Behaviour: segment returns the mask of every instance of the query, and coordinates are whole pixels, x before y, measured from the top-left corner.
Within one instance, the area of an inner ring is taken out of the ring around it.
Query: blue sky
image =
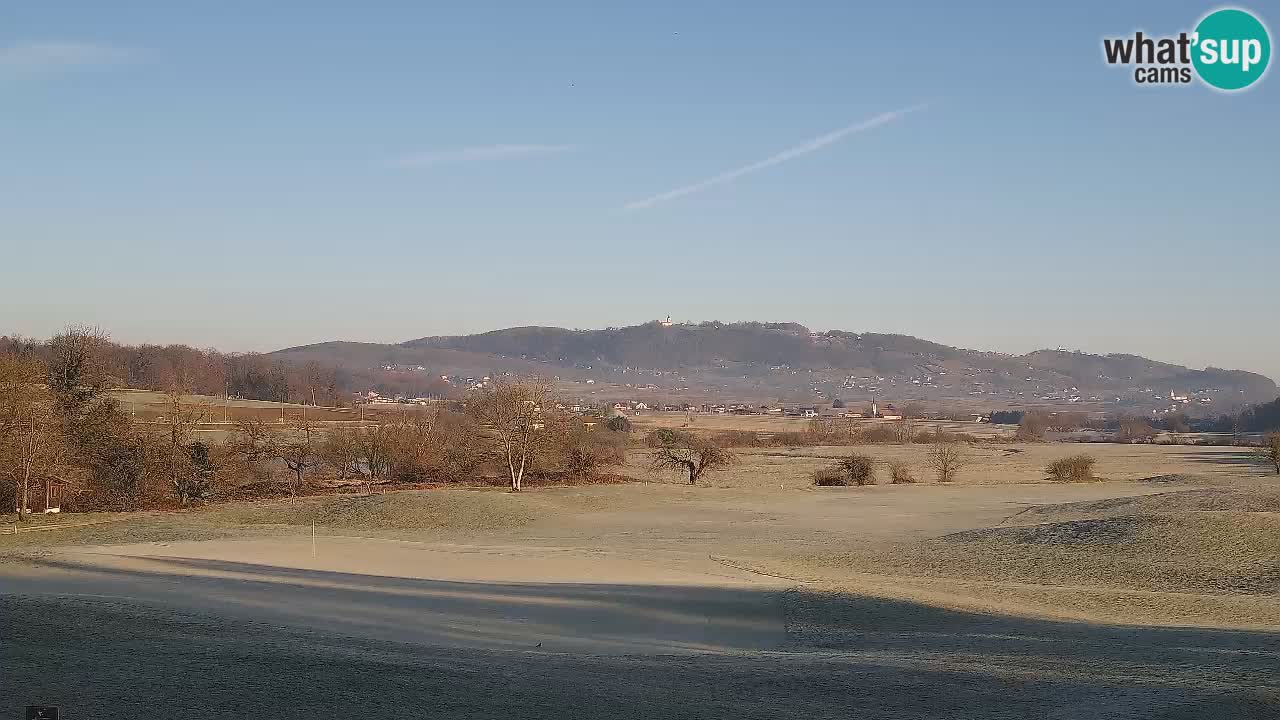
[[[1280,104],[1274,72],[1248,92],[1225,96],[1200,86],[1144,88],[1101,60],[1101,37],[1185,31],[1214,5],[1194,3],[1010,3],[961,8],[959,3],[368,3],[343,9],[283,1],[274,3],[30,3],[0,7],[0,331],[45,336],[71,321],[97,323],[122,341],[176,341],[231,350],[260,350],[329,339],[392,341],[529,324],[587,327],[632,324],[655,318],[798,321],[815,328],[901,332],[968,347],[1016,352],[1059,346],[1257,370],[1280,378],[1280,333],[1275,332]],[[1246,5],[1275,26],[1280,8]]]

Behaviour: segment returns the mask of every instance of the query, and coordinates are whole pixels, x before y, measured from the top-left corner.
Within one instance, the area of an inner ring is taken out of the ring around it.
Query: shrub
[[[352,428],[337,427],[330,430],[319,443],[317,449],[317,455],[321,464],[332,472],[338,480],[343,481],[360,473],[358,451],[357,431]]]
[[[566,471],[577,477],[592,477],[605,467],[625,463],[626,441],[623,436],[610,432],[598,432],[582,429],[577,429],[569,434],[565,441],[563,464]]]
[[[977,442],[976,436],[968,433],[946,431],[940,428],[936,428],[931,431],[926,431],[915,435],[911,442],[922,444],[955,443],[964,443],[968,444]]]
[[[605,428],[613,432],[628,433],[632,430],[632,424],[629,419],[622,415],[616,415],[609,418],[605,424]]]
[[[1005,424],[1020,425],[1025,415],[1024,411],[1010,410],[1004,410],[1000,411],[992,411],[990,418],[990,422],[994,424]]]
[[[675,430],[668,428],[659,428],[650,432],[646,435],[645,442],[648,447],[653,448],[660,448],[677,444],[681,439],[681,433]]]
[[[1048,416],[1040,411],[1031,411],[1023,414],[1015,437],[1020,440],[1027,441],[1043,441],[1049,428],[1050,422]]]
[[[736,430],[727,430],[715,433],[712,437],[712,442],[721,447],[727,448],[738,447],[760,447],[766,444],[755,431]]]
[[[900,433],[887,424],[877,424],[863,428],[857,435],[856,441],[869,444],[894,443],[900,441]]]
[[[850,484],[859,486],[875,484],[874,469],[874,461],[868,456],[860,454],[853,454],[840,460],[837,464],[838,469],[845,474]]]
[[[721,447],[727,448],[800,447],[809,447],[821,445],[848,445],[852,437],[847,433],[838,433],[821,430],[807,429],[803,431],[786,431],[769,433],[746,430],[730,430],[720,431],[710,435],[710,440]],[[653,438],[655,431],[646,442],[651,447],[660,447],[665,443]]]
[[[815,470],[812,474],[815,486],[860,486],[876,484],[874,476],[874,462],[869,456],[858,454],[853,454],[829,466]]]
[[[141,508],[147,493],[148,470],[147,466],[146,447],[141,437],[121,442],[113,442],[94,459],[89,480],[89,491],[85,500],[90,507],[108,510],[136,510]]]
[[[1087,453],[1061,458],[1048,465],[1046,471],[1052,480],[1059,482],[1086,482],[1093,479],[1093,469],[1097,459]]]
[[[848,475],[844,473],[841,469],[835,466],[830,466],[815,470],[812,474],[815,486],[847,486],[851,484]]]
[[[434,429],[435,452],[438,469],[448,480],[461,481],[468,480],[491,456],[482,428],[475,419],[462,413],[443,412],[437,417]]]
[[[863,425],[857,429],[850,440],[852,444],[904,444],[937,442],[939,438],[945,438],[949,441],[969,441],[973,436],[960,433],[951,433],[935,429],[929,430],[911,419],[896,421],[889,421],[880,423]]]
[[[916,481],[908,465],[901,461],[889,461],[889,471],[891,480],[891,484],[914,484]]]
[[[816,430],[811,428],[801,432],[791,431],[774,433],[769,440],[770,445],[777,446],[795,447],[844,444],[847,439],[846,436],[821,430]]]
[[[1142,418],[1127,416],[1119,419],[1117,438],[1120,442],[1129,443],[1150,443],[1156,434],[1154,428]]]

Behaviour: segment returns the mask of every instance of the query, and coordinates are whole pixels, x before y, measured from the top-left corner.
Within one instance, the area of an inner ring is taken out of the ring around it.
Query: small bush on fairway
[[[1048,465],[1046,471],[1052,480],[1058,482],[1086,482],[1093,479],[1093,470],[1096,460],[1093,456],[1086,454],[1080,454],[1059,459]]]
[[[818,469],[812,472],[815,485],[822,486],[846,486],[850,484],[848,476],[837,467],[833,466]]]
[[[876,484],[874,473],[874,461],[869,456],[861,454],[853,454],[837,462],[837,467],[847,476],[849,484],[859,486]]]
[[[906,463],[899,461],[889,461],[889,471],[891,480],[891,484],[914,484],[916,481],[909,467]]]
[[[858,454],[853,454],[828,467],[821,468],[813,472],[814,484],[821,486],[859,486],[876,484],[874,476],[874,462],[869,456]]]

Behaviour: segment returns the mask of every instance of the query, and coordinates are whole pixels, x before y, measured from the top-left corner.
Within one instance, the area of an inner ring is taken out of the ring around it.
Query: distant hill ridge
[[[1100,355],[1058,350],[1040,350],[1020,356],[961,349],[905,335],[838,331],[813,332],[801,324],[761,322],[674,324],[654,322],[635,326],[594,330],[572,330],[555,327],[516,327],[471,335],[426,337],[395,344],[331,342],[282,350],[274,353],[290,361],[317,360],[357,366],[420,364],[442,372],[453,369],[533,371],[548,365],[568,370],[604,372],[639,371],[677,373],[692,386],[721,377],[746,378],[764,389],[775,385],[782,389],[799,382],[794,376],[804,373],[803,384],[854,383],[833,388],[858,389],[860,383],[917,385],[936,389],[935,395],[1012,392],[1062,393],[1108,399],[1143,390],[1147,395],[1212,391],[1231,403],[1268,401],[1277,396],[1275,381],[1256,373],[1210,367],[1198,370],[1127,354]]]

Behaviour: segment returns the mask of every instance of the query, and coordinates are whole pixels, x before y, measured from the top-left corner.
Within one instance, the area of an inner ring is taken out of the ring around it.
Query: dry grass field
[[[1254,460],[1249,449],[1236,447],[1039,443],[1006,443],[965,447],[965,463],[955,482],[959,485],[1037,483],[1046,481],[1045,467],[1055,460],[1084,452],[1098,459],[1093,473],[1102,480],[1192,480],[1199,483],[1232,482],[1245,478],[1266,479],[1269,470]],[[705,484],[715,487],[806,488],[812,484],[811,472],[853,452],[867,455],[875,460],[878,483],[889,483],[887,464],[893,460],[908,466],[918,483],[935,483],[934,474],[928,464],[929,444],[909,445],[874,444],[857,446],[826,446],[795,448],[748,448],[736,450],[736,463],[724,471],[706,476]],[[637,450],[631,452],[625,472],[636,479],[675,480],[672,476],[650,472],[645,451]]]
[[[206,427],[213,430],[217,425],[251,419],[277,423],[283,418],[288,421],[304,418],[319,423],[354,423],[362,419],[361,410],[350,408],[313,407],[298,404],[197,395],[183,395],[183,404],[202,409]],[[142,421],[155,421],[169,412],[169,396],[164,392],[119,389],[110,391],[109,395],[115,399],[136,419]],[[363,417],[370,422],[393,419],[413,410],[413,406],[396,404],[370,404],[364,406]]]
[[[93,516],[95,524],[0,535],[0,694],[11,713],[28,701],[61,704],[68,717],[122,718],[144,713],[202,718],[269,712],[273,717],[361,717],[369,715],[558,718],[794,717],[1135,718],[1280,718],[1280,483],[1235,448],[1004,444],[974,447],[972,461],[953,485],[931,482],[924,461],[928,446],[858,447],[878,460],[900,459],[916,468],[920,484],[817,488],[807,474],[851,448],[753,449],[696,488],[647,471],[641,450],[628,461],[634,484],[546,488],[517,493],[464,488],[227,504],[182,512]],[[1098,482],[1044,483],[1047,462],[1082,450],[1096,454]]]
[[[652,412],[646,411],[628,417],[638,430],[645,431],[661,427],[683,429],[701,433],[712,433],[722,431],[748,431],[760,433],[779,433],[806,432],[811,426],[811,418],[762,415],[743,415],[708,413]],[[1016,427],[986,423],[950,421],[912,420],[912,424],[920,433],[941,430],[948,433],[964,433],[980,439],[1011,438],[1016,432]],[[900,422],[868,418],[824,418],[824,421],[843,423],[851,427],[871,428],[880,425],[890,425]]]

